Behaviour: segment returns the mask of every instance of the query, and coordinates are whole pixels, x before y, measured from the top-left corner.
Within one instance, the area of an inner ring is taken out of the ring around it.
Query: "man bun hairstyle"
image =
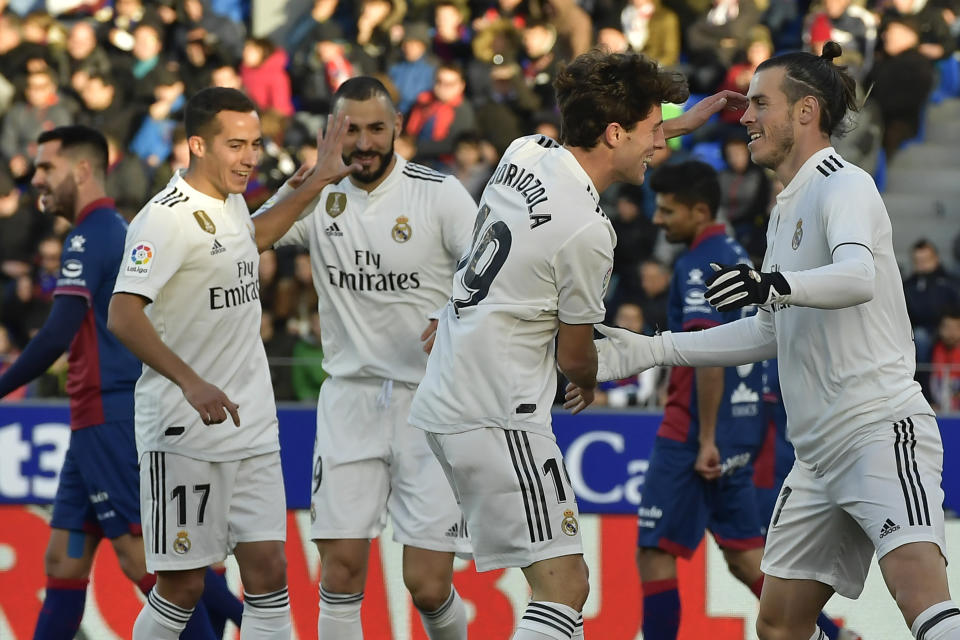
[[[813,96],[820,104],[820,130],[828,136],[842,136],[852,128],[852,123],[847,117],[849,113],[858,112],[860,107],[856,98],[856,80],[847,72],[847,67],[834,64],[833,60],[842,55],[842,47],[834,41],[826,41],[820,56],[805,52],[793,52],[773,57],[763,62],[758,66],[757,71],[779,67],[784,68],[785,72],[782,89],[791,105],[806,96]]]

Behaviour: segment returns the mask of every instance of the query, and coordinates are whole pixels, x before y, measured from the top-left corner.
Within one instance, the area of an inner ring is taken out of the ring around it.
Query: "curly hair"
[[[686,80],[682,74],[661,68],[656,61],[637,53],[609,53],[597,48],[579,56],[557,74],[554,84],[561,115],[561,142],[575,147],[594,148],[608,125],[614,121],[629,130],[649,115],[654,106],[665,102],[682,103],[690,96]]]

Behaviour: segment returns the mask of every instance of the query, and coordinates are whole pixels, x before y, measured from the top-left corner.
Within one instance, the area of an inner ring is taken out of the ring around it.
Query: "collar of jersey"
[[[600,196],[592,180],[571,152],[565,147],[561,145],[549,151],[557,152],[561,160],[586,185],[588,192],[593,199],[595,204],[599,205]]]
[[[116,209],[114,199],[107,197],[102,197],[91,202],[79,212],[73,225],[78,225],[91,213],[95,210],[100,209],[109,209],[114,210]]]
[[[834,147],[830,146],[815,153],[803,164],[789,184],[776,198],[778,203],[789,198],[801,188],[809,179],[815,175],[819,175],[816,170],[816,166],[824,159],[830,155],[837,153]]]

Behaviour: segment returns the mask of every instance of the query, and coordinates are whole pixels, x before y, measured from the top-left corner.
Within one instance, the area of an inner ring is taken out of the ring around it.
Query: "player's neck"
[[[221,201],[225,201],[228,194],[222,193],[213,183],[210,179],[203,175],[203,172],[198,169],[195,165],[191,164],[191,166],[183,173],[182,178],[188,185],[200,193]]]
[[[609,157],[605,152],[604,144],[600,143],[596,147],[589,149],[581,147],[563,145],[574,157],[591,180],[597,193],[603,193],[614,181],[614,174],[610,168],[611,164]]]
[[[104,188],[92,185],[89,188],[80,190],[74,207],[73,216],[69,220],[72,224],[77,222],[81,213],[92,203],[98,200],[108,197]]]
[[[816,153],[832,145],[828,136],[810,136],[805,139],[801,137],[797,138],[794,148],[787,158],[774,170],[784,187],[790,183],[804,164]]]

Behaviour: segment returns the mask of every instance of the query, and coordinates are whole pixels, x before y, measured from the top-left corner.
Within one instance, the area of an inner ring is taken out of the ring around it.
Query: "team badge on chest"
[[[802,222],[801,218],[797,223],[795,232],[792,239],[792,246],[793,250],[797,250],[800,245],[803,235]]]
[[[186,554],[191,548],[192,544],[188,536],[188,531],[182,530],[177,533],[176,538],[173,543],[173,548],[176,553],[182,555]]]
[[[399,243],[405,243],[412,237],[412,229],[406,216],[401,216],[396,219],[396,223],[392,230],[392,238]]]
[[[335,218],[342,214],[345,210],[347,201],[346,194],[342,192],[333,192],[328,194],[325,206],[326,213],[332,218]]]
[[[216,229],[215,225],[206,212],[202,210],[197,210],[192,213],[195,219],[202,230],[211,234],[216,234]]]

